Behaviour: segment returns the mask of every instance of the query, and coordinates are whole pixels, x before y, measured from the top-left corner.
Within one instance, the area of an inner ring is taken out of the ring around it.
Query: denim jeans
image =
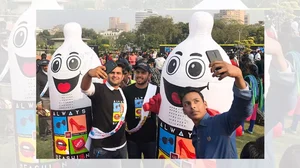
[[[127,145],[124,146],[124,147],[115,151],[109,151],[102,148],[95,148],[92,146],[91,145],[90,154],[90,158],[109,159],[127,159]]]
[[[127,142],[128,156],[129,159],[141,159],[142,153],[145,159],[155,159],[156,157],[156,149],[157,143],[155,142],[142,143],[138,143],[131,141],[128,140]]]

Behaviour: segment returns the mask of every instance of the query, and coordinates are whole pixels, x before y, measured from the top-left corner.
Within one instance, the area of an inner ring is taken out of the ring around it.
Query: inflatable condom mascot
[[[15,167],[59,167],[63,168],[68,167],[66,161],[50,160],[39,160],[36,151],[37,147],[36,138],[36,106],[35,108],[36,100],[36,34],[36,27],[37,10],[60,10],[63,8],[54,0],[32,0],[30,6],[19,17],[12,27],[8,42],[8,55],[9,61],[8,65],[10,74],[12,96],[15,126],[15,140],[16,148],[10,149],[12,150],[16,149],[15,156],[10,155],[11,152],[7,152],[5,156],[13,159],[16,158],[16,163]],[[5,159],[5,157],[1,157],[1,159]]]
[[[186,40],[185,40],[172,50],[165,62],[162,72],[161,77],[160,95],[157,95],[150,99],[148,104],[144,104],[144,109],[150,108],[150,111],[159,112],[158,154],[158,158],[196,158],[194,147],[193,148],[191,137],[194,124],[183,112],[181,102],[179,95],[186,86],[200,88],[203,95],[210,109],[206,109],[210,115],[215,115],[221,112],[228,111],[233,101],[233,94],[232,89],[234,80],[230,78],[225,78],[219,82],[217,78],[213,78],[209,66],[210,63],[206,54],[207,51],[218,50],[224,61],[230,63],[229,58],[225,52],[213,39],[211,35],[214,22],[213,23],[213,18],[209,13],[203,12],[196,12],[193,15],[189,23],[189,35]]]
[[[80,25],[76,23],[69,23],[64,26],[64,33],[65,41],[54,53],[49,64],[48,73],[49,90],[51,111],[53,122],[53,138],[55,149],[55,159],[68,158],[88,158],[88,150],[84,147],[87,140],[89,130],[91,129],[91,102],[89,98],[81,92],[80,86],[83,75],[90,69],[100,66],[101,64],[95,52],[82,41],[82,30]],[[92,81],[95,82],[103,82],[98,79],[93,79],[99,81]]]

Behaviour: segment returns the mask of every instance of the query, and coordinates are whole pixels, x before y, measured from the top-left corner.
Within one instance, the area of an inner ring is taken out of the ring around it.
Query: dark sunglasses
[[[60,128],[61,126],[61,124],[65,126],[66,125],[66,121],[64,120],[60,121],[62,122],[57,122],[56,125],[57,128]]]
[[[162,142],[165,144],[169,143],[167,142],[169,142],[172,146],[174,142],[173,138],[162,137]]]

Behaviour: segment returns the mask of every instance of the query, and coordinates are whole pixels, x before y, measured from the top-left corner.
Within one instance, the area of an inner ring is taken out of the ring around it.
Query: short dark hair
[[[41,56],[42,59],[46,59],[47,56],[46,53],[42,53]]]
[[[240,157],[242,159],[249,159],[253,158],[260,159],[264,159],[264,138],[263,136],[254,141],[248,142],[244,147],[241,152]]]
[[[117,65],[119,63],[124,65],[123,72],[127,71],[130,72],[132,71],[130,66],[131,65],[124,61],[126,60],[123,58],[120,59],[116,61]]]
[[[204,98],[203,94],[202,94],[200,89],[192,87],[185,87],[179,95],[179,96],[181,100],[181,103],[183,99],[186,94],[193,92],[195,92],[199,94],[203,101],[204,103]]]
[[[116,62],[117,66],[117,67],[121,67],[122,69],[122,73],[124,74],[126,66],[125,65],[125,64],[119,61]]]

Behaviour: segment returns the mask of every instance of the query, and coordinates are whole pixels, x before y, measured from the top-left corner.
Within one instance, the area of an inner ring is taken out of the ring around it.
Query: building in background
[[[217,19],[226,19],[235,20],[242,24],[245,24],[245,15],[246,15],[244,10],[220,10],[220,12],[214,15],[214,18]],[[247,17],[247,21],[249,21],[249,17]]]
[[[158,13],[155,12],[150,9],[146,9],[148,10],[141,11],[137,11],[135,14],[135,28],[137,29],[141,23],[144,19],[149,17],[152,16],[158,16]]]
[[[246,14],[244,20],[244,24],[248,24],[246,25],[250,24],[250,15],[248,14]]]
[[[129,23],[121,23],[120,17],[109,17],[109,28],[110,30],[115,29],[124,30],[122,31],[128,32],[130,31],[130,27]]]
[[[117,29],[124,30],[122,31],[129,32],[130,31],[130,27],[129,23],[120,23],[117,25]]]
[[[115,29],[109,29],[106,31],[101,31],[99,34],[105,37],[112,38],[110,39],[116,40],[122,32],[125,32],[123,30]]]
[[[120,24],[120,18],[118,17],[109,17],[109,29],[117,29],[118,24]]]

